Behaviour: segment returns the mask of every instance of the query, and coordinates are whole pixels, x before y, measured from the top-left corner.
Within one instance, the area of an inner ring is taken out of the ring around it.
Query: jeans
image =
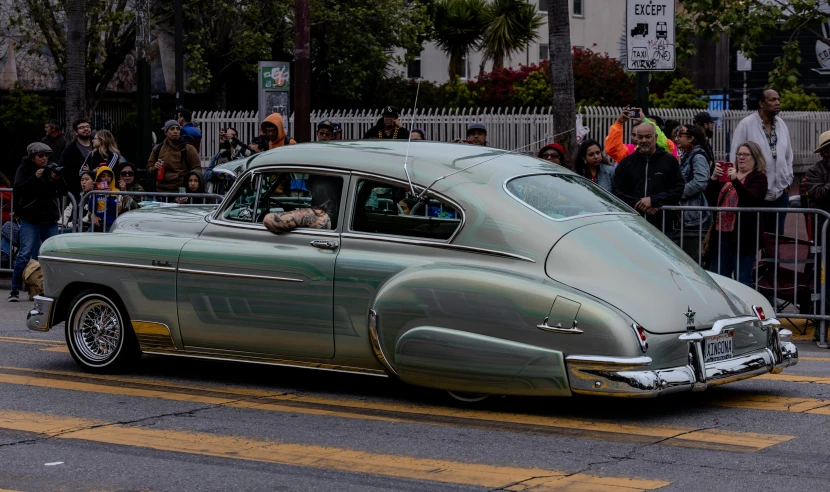
[[[723,234],[717,257],[713,258],[710,271],[730,278],[737,271],[737,280],[746,285],[752,287],[754,282],[752,271],[757,255],[753,254],[739,255],[737,249],[737,241],[730,235]]]
[[[20,291],[23,282],[22,275],[24,270],[30,259],[37,259],[42,242],[49,238],[58,234],[59,230],[57,222],[43,224],[30,222],[23,220],[20,225],[20,249],[14,265],[14,270],[12,280],[12,290]]]
[[[762,216],[762,224],[764,228],[764,232],[780,235],[784,235],[784,228],[786,219],[788,214],[784,213],[764,213]],[[766,207],[783,208],[789,208],[789,193],[785,190],[779,198],[771,201],[765,201],[764,206]],[[778,228],[776,232],[776,224]]]

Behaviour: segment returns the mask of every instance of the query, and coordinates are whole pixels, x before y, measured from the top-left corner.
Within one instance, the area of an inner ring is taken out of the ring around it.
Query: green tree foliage
[[[485,51],[485,57],[493,60],[493,69],[504,68],[504,59],[526,48],[532,42],[539,38],[538,29],[542,26],[545,16],[537,12],[535,3],[530,3],[525,0],[493,0],[489,7],[487,14],[489,20],[481,44]]]
[[[0,151],[4,157],[0,170],[9,180],[14,180],[14,173],[19,163],[21,157],[25,155],[26,146],[42,137],[44,125],[49,116],[50,108],[40,102],[37,96],[24,93],[20,85],[16,84],[14,88],[10,91],[8,99],[3,100],[0,106],[0,128],[4,129],[4,137],[0,142]]]
[[[634,85],[632,79],[628,77],[618,61],[609,57],[607,53],[598,53],[588,49],[573,49],[572,58],[574,77],[574,86],[575,100],[585,103],[584,105],[617,105],[625,101],[630,101],[633,95]]]
[[[514,99],[520,106],[537,107],[545,107],[550,105],[550,95],[552,89],[549,70],[534,70],[528,74],[525,78],[518,81],[514,86]]]
[[[453,108],[469,108],[477,106],[483,92],[482,88],[478,87],[474,84],[462,83],[459,77],[455,76],[452,80],[443,86],[444,98],[444,107]]]
[[[800,86],[793,89],[785,89],[780,93],[781,103],[781,109],[785,111],[826,111],[817,95],[813,93],[807,94]]]
[[[485,0],[438,0],[435,5],[434,24],[432,35],[433,40],[450,58],[448,70],[451,79],[463,73],[463,59],[471,49],[478,47],[489,20],[489,10]]]
[[[826,2],[815,0],[736,1],[732,0],[683,0],[683,11],[677,14],[678,30],[682,32],[692,32],[710,39],[718,39],[722,34],[726,34],[734,44],[751,59],[755,54],[755,50],[774,35],[784,32],[793,32],[791,39],[784,47],[785,54],[775,60],[776,67],[770,75],[771,83],[782,89],[796,87],[798,74],[796,59],[798,48],[797,36],[803,31],[830,46],[830,39],[815,27],[830,20],[830,11],[826,10]]]
[[[377,109],[389,104],[402,109],[414,108],[416,92],[418,92],[418,108],[439,108],[444,106],[444,91],[442,86],[426,80],[421,80],[419,89],[417,80],[407,78],[400,74],[397,74],[381,80],[376,89],[365,95],[360,106],[366,108]]]
[[[86,0],[87,35],[86,76],[87,112],[91,113],[96,107],[113,76],[135,45],[135,12],[128,8],[128,0]],[[17,7],[10,16],[10,27],[20,32],[30,54],[41,55],[43,47],[48,49],[56,65],[56,73],[66,74],[67,52],[67,39],[66,32],[67,6],[65,0],[21,0],[11,3]]]
[[[690,80],[686,78],[678,78],[673,81],[668,89],[664,92],[662,98],[655,94],[649,94],[649,104],[655,108],[683,108],[704,109],[708,107],[708,99],[704,97],[703,91],[694,89]]]

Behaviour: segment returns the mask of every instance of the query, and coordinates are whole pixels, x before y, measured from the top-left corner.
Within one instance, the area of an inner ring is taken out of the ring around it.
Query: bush
[[[552,89],[549,70],[536,70],[529,73],[525,78],[518,81],[514,86],[514,98],[519,106],[546,107],[551,105],[552,95]]]
[[[781,110],[790,111],[826,111],[817,95],[813,93],[806,94],[802,88],[797,87],[790,90],[785,90],[780,94],[781,106]]]
[[[656,94],[649,95],[649,103],[652,108],[681,108],[704,109],[708,108],[708,98],[704,94],[702,90],[696,90],[689,79],[685,78],[676,78],[671,84],[667,90],[663,93],[663,97],[660,97]]]
[[[15,86],[10,92],[8,100],[0,105],[0,128],[4,129],[2,143],[0,143],[0,151],[4,157],[0,170],[8,178],[13,181],[14,175],[22,157],[26,154],[26,148],[30,143],[41,140],[44,135],[43,131],[44,125],[49,117],[50,108],[40,102],[37,96],[24,93],[19,84],[15,84]]]
[[[575,101],[590,103],[581,105],[597,105],[614,106],[633,99],[634,81],[627,75],[618,61],[609,57],[607,53],[600,54],[588,49],[573,49],[572,60],[574,75],[574,81]]]
[[[380,108],[390,104],[402,110],[414,108],[416,92],[418,93],[418,108],[434,108],[443,106],[443,94],[442,87],[432,82],[421,79],[419,92],[417,80],[407,78],[401,74],[397,74],[383,79],[378,85],[377,89],[373,91],[364,98],[364,103],[370,108]]]
[[[476,84],[470,82],[462,83],[459,77],[455,76],[453,80],[442,86],[445,107],[454,108],[469,108],[479,105],[482,90],[477,87]]]

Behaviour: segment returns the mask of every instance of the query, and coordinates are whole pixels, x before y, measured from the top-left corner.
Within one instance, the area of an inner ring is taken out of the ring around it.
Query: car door
[[[333,284],[335,260],[339,251],[342,203],[350,176],[346,173],[281,167],[260,170],[243,177],[230,193],[232,197],[209,219],[209,223],[199,237],[188,242],[181,251],[177,277],[177,300],[182,339],[186,350],[256,354],[272,357],[332,358],[334,354],[333,321]],[[276,234],[264,229],[263,219],[269,213],[308,207],[315,201],[312,183],[328,182],[335,196],[331,230],[300,228]]]

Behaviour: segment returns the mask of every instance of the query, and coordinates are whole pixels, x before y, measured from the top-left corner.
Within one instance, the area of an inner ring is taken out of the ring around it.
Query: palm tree
[[[571,151],[572,147],[576,145],[575,121],[574,80],[572,61],[572,50],[569,21],[569,0],[548,0],[549,51],[552,92],[552,113],[555,131],[562,134],[554,140],[564,146],[567,156]]]
[[[469,50],[478,46],[489,20],[489,10],[485,0],[439,0],[435,6],[435,15],[433,39],[436,43],[450,58],[448,70],[450,79],[463,74],[463,60]]]
[[[481,43],[485,51],[485,57],[493,59],[493,69],[503,68],[505,58],[525,48],[532,42],[539,38],[537,31],[543,23],[544,16],[536,11],[536,5],[522,0],[493,0],[489,8],[490,20],[486,29]]]

